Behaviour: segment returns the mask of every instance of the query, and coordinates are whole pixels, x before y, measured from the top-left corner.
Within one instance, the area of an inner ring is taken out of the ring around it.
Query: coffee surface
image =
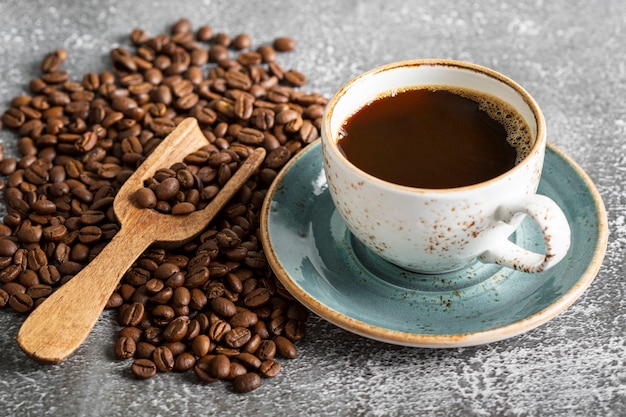
[[[528,127],[520,115],[507,104],[494,97],[467,90],[428,87],[401,91],[382,96],[363,107],[345,121],[339,135],[338,145],[349,161],[364,171],[383,180],[406,186],[431,189],[453,188],[476,184],[493,178],[509,170],[527,154],[532,142]]]

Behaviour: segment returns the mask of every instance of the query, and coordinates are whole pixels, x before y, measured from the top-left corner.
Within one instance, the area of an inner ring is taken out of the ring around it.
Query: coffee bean
[[[9,306],[14,310],[19,313],[26,313],[33,309],[34,303],[33,299],[27,294],[18,292],[11,295],[8,301]],[[6,285],[5,288],[6,291]]]
[[[127,326],[135,326],[139,324],[143,318],[144,314],[144,305],[138,302],[130,304],[125,304],[120,307],[118,317],[120,324]]]
[[[142,359],[152,359],[153,353],[156,348],[156,346],[146,341],[140,341],[136,343],[136,351],[135,358]],[[145,331],[144,336],[145,338]]]
[[[185,372],[191,370],[195,366],[196,360],[195,356],[188,352],[183,352],[175,357],[174,367],[174,371],[179,372]]]
[[[0,119],[5,126],[11,128],[17,128],[21,127],[24,123],[26,119],[25,114],[21,110],[17,108],[11,107],[3,113]]]
[[[290,340],[285,337],[281,336],[277,336],[274,340],[276,346],[276,350],[279,355],[287,359],[294,359],[297,355],[296,347]]]
[[[236,355],[235,359],[239,362],[245,366],[250,370],[255,370],[259,368],[261,364],[261,360],[253,354],[245,352],[243,352]]]
[[[303,339],[305,334],[306,329],[305,322],[298,320],[291,319],[287,321],[284,330],[284,334],[287,338],[293,342],[296,342]]]
[[[219,315],[223,317],[232,317],[236,315],[237,311],[235,304],[231,301],[223,297],[216,297],[211,300],[211,306],[213,310]]]
[[[205,360],[206,356],[197,361],[193,369],[195,374],[199,380],[205,383],[213,383],[219,380],[216,378],[209,372],[210,360],[212,358]]]
[[[267,378],[271,378],[276,376],[280,373],[281,367],[280,363],[272,359],[268,359],[263,361],[259,367],[259,371],[261,375]]]
[[[48,296],[52,293],[52,288],[50,285],[35,283],[28,286],[26,291],[26,295],[30,296],[31,298],[35,300],[40,298],[44,298]]]
[[[197,208],[195,205],[189,202],[181,202],[172,206],[171,213],[173,215],[186,215],[191,213],[195,211]]]
[[[208,333],[209,337],[216,342],[220,342],[224,337],[231,329],[230,324],[222,320],[218,319],[209,326]]]
[[[254,352],[257,357],[263,361],[270,359],[273,359],[276,354],[277,349],[276,347],[276,343],[272,340],[265,338],[260,342],[258,349]]]
[[[228,375],[225,379],[232,381],[233,380],[237,377],[246,374],[248,371],[245,366],[240,363],[231,360],[230,365],[230,371]]]
[[[283,314],[279,314],[274,317],[272,317],[268,324],[268,328],[271,334],[278,335],[282,335],[287,324],[288,319]]]
[[[209,353],[211,346],[211,341],[208,335],[205,334],[201,334],[194,338],[191,345],[191,350],[194,355],[201,357]]]
[[[224,336],[224,343],[230,347],[235,348],[239,348],[246,344],[251,338],[251,331],[244,327],[236,327],[227,332]]]
[[[258,288],[252,291],[245,296],[243,300],[245,306],[251,308],[257,308],[262,306],[268,302],[270,298],[271,294],[268,288],[262,288]]]
[[[114,348],[114,352],[117,358],[122,359],[127,359],[131,358],[135,355],[136,349],[136,342],[131,338],[124,336],[118,338]]]
[[[182,340],[185,336],[188,330],[189,318],[184,316],[173,319],[167,326],[163,332],[163,336],[165,340],[170,341],[178,341]]]
[[[175,288],[171,302],[171,304],[176,307],[186,306],[190,304],[191,298],[191,293],[189,288],[183,286],[179,286]],[[177,273],[174,275],[178,275],[178,271]]]
[[[258,388],[262,385],[262,380],[258,373],[250,372],[245,374],[240,375],[233,379],[233,390],[238,393],[244,393],[252,391]]]
[[[140,342],[142,335],[142,331],[140,328],[132,326],[128,326],[123,328],[118,332],[118,339],[124,337],[133,340],[136,344]]]
[[[223,379],[227,378],[230,373],[230,360],[227,356],[222,354],[217,354],[209,363],[209,373],[214,377],[219,379]]]
[[[258,321],[258,316],[251,311],[247,310],[243,310],[238,312],[232,316],[229,322],[233,327],[243,327],[248,328],[254,326]]]
[[[266,63],[273,62],[276,60],[277,55],[276,51],[273,46],[269,45],[261,45],[257,50],[257,52],[261,54],[262,60],[262,61]]]
[[[173,355],[171,351],[168,347],[164,346],[159,346],[154,350],[153,355],[153,361],[157,369],[161,372],[169,372],[173,369],[175,364]]]
[[[18,244],[14,241],[10,239],[3,238],[1,239],[0,240],[0,256],[4,256],[9,257],[13,256],[18,249],[19,248]]]
[[[285,52],[292,51],[296,46],[296,42],[294,39],[286,37],[279,37],[274,40],[273,45],[274,49],[280,52]]]
[[[157,368],[156,364],[152,361],[148,359],[136,359],[131,366],[131,370],[134,375],[140,379],[147,379],[155,376],[157,372]]]
[[[283,146],[279,146],[268,153],[264,162],[267,167],[275,170],[280,168],[285,165],[287,161],[291,158],[291,153],[287,148]]]

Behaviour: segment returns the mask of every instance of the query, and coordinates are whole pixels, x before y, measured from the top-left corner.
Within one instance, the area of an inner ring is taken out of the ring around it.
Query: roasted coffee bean
[[[174,366],[174,371],[179,372],[185,372],[190,370],[194,367],[196,363],[196,359],[194,355],[188,352],[183,352],[177,356],[176,355]]]
[[[170,213],[173,215],[186,215],[194,212],[197,208],[195,205],[189,202],[181,202],[173,205]]]
[[[18,243],[11,239],[4,238],[0,238],[0,256],[7,257],[12,257],[18,249],[19,248]]]
[[[271,378],[276,376],[280,373],[281,367],[280,363],[272,359],[268,359],[263,361],[259,367],[259,371],[261,375],[267,378]]]
[[[256,289],[245,295],[243,301],[245,306],[251,308],[257,308],[262,306],[268,302],[270,298],[271,294],[268,288],[261,287]]]
[[[227,332],[224,336],[224,343],[230,347],[235,348],[239,348],[245,345],[251,338],[251,331],[244,327],[236,327]]]
[[[135,303],[122,305],[119,310],[118,319],[120,323],[125,326],[135,326],[139,324],[143,318],[144,314],[144,305],[140,303],[136,302]]]
[[[247,343],[241,347],[241,351],[243,352],[250,353],[255,353],[258,348],[259,347],[262,340],[260,336],[257,334],[252,334],[251,332],[251,336]]]
[[[209,363],[209,373],[214,377],[220,379],[224,379],[228,377],[230,373],[230,366],[231,360],[225,355],[221,354],[217,354]]]
[[[134,195],[135,202],[142,208],[154,208],[157,204],[157,197],[153,190],[147,187],[145,187],[137,190]]]
[[[9,297],[8,303],[10,307],[14,310],[19,313],[26,313],[33,309],[34,303],[33,299],[26,293],[16,292]],[[6,291],[6,286],[4,288]]]
[[[155,365],[160,372],[170,372],[174,367],[175,363],[174,356],[169,348],[165,346],[159,346],[154,350],[153,355],[153,361]]]
[[[203,309],[209,302],[209,298],[200,289],[196,288],[191,288],[191,298],[189,302],[189,308],[195,311],[199,311]]]
[[[262,378],[256,373],[252,372],[248,372],[233,379],[233,390],[238,393],[244,393],[252,391],[258,388],[262,385]]]
[[[276,350],[279,355],[287,359],[294,359],[297,355],[297,351],[295,345],[290,340],[285,337],[281,336],[277,336],[274,340],[276,346]]]
[[[243,310],[238,312],[231,317],[229,321],[230,325],[234,327],[242,327],[249,328],[255,325],[258,321],[258,316],[251,311],[247,310]]]
[[[189,322],[189,318],[185,316],[181,316],[171,321],[167,326],[163,332],[163,336],[165,340],[172,342],[173,341],[178,341],[182,340],[185,336],[187,332]]]
[[[210,364],[210,359],[206,360],[205,361],[204,357],[199,360],[195,364],[193,369],[195,374],[199,380],[205,383],[213,383],[219,380],[212,375],[209,370]]]
[[[27,290],[28,294],[28,288],[34,285],[39,284],[38,276],[35,271],[28,269],[25,270],[21,271],[17,278],[17,282],[24,286]]]
[[[156,346],[149,342],[145,341],[136,342],[136,352],[135,357],[141,359],[152,359],[153,353],[156,348]]]
[[[212,340],[219,342],[224,338],[225,334],[229,332],[231,328],[230,324],[222,320],[218,320],[212,323],[209,328],[207,333]]]
[[[45,265],[40,267],[38,271],[39,276],[42,283],[49,285],[53,285],[57,284],[60,280],[61,276],[56,266],[52,265]]]
[[[174,291],[172,287],[168,286],[162,290],[155,294],[150,297],[149,296],[149,300],[153,303],[158,304],[163,304],[167,303],[172,299]]]
[[[307,83],[307,81],[308,81],[306,76],[300,72],[294,69],[291,69],[284,73],[284,77],[286,81],[295,86],[301,86]]]
[[[175,312],[173,308],[167,305],[159,304],[154,307],[151,311],[152,319],[157,325],[168,325],[175,317]]]
[[[44,298],[48,296],[52,293],[52,287],[49,285],[36,283],[31,285],[27,287],[26,294],[35,300],[35,299]]]
[[[245,352],[243,352],[236,355],[235,359],[239,362],[245,366],[250,370],[255,370],[259,368],[261,364],[261,360],[253,354]]]
[[[25,294],[26,292],[26,288],[22,285],[16,282],[7,282],[2,285],[2,289],[7,292],[10,296],[17,294]]]
[[[5,283],[9,283],[15,280],[19,275],[22,270],[22,266],[18,264],[13,264],[8,266],[0,271],[0,282]]]
[[[24,123],[26,119],[25,114],[17,108],[13,107],[4,112],[0,119],[5,126],[11,128],[17,128],[21,127]]]
[[[254,352],[257,357],[263,361],[274,358],[277,350],[276,347],[275,341],[265,338],[260,342],[258,349]]]
[[[148,325],[144,331],[144,337],[145,341],[155,346],[155,347],[159,345],[164,341],[163,334],[163,330],[159,327]],[[141,324],[142,328],[146,324]]]
[[[114,348],[114,352],[117,358],[122,359],[127,359],[131,358],[135,355],[136,349],[136,342],[131,338],[124,336],[118,338]]]
[[[123,328],[118,332],[118,338],[127,337],[125,338],[132,339],[136,344],[140,342],[142,335],[142,331],[140,328],[132,326],[128,326]]]
[[[296,42],[294,39],[286,37],[279,37],[274,40],[273,45],[274,49],[280,52],[285,52],[292,51],[296,46]]]
[[[269,45],[261,45],[257,50],[257,52],[261,54],[262,60],[262,61],[266,63],[273,62],[276,60],[277,55],[276,51],[273,46]]]
[[[232,381],[233,380],[237,377],[245,374],[248,372],[245,366],[240,363],[233,361],[231,361],[230,366],[230,370],[229,374],[225,379]]]
[[[180,189],[180,185],[178,181],[174,178],[167,178],[155,187],[154,191],[158,200],[168,200],[173,198]]]
[[[281,314],[276,315],[278,316],[272,317],[268,324],[268,328],[271,334],[278,335],[282,335],[287,324],[287,317]]]
[[[237,311],[235,304],[231,301],[223,297],[216,297],[211,300],[211,306],[213,310],[219,315],[223,317],[232,317],[236,315]]]
[[[156,364],[152,361],[148,359],[136,359],[131,366],[131,371],[137,378],[142,379],[148,379],[155,376],[157,372],[157,368]]]
[[[211,346],[211,341],[208,335],[204,334],[201,334],[194,338],[191,344],[191,350],[194,355],[201,357],[209,353]]]
[[[264,162],[267,167],[273,169],[278,169],[285,165],[287,161],[291,158],[291,152],[285,146],[280,146],[274,149],[273,149],[268,153]]]

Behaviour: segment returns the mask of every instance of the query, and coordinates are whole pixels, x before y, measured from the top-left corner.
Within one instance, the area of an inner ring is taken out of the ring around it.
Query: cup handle
[[[571,231],[565,215],[557,204],[546,196],[535,194],[524,198],[516,202],[502,205],[497,209],[495,215],[496,221],[503,222],[500,225],[506,233],[498,241],[494,247],[481,254],[479,258],[482,262],[500,264],[524,272],[541,272],[554,266],[566,256],[570,246]],[[514,230],[510,224],[514,217],[526,214],[539,226],[545,242],[545,254],[536,253],[523,248],[510,241],[508,237]]]

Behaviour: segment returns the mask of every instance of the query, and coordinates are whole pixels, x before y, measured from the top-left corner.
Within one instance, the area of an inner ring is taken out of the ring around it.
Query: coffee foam
[[[474,90],[458,87],[442,85],[434,85],[428,86],[390,91],[382,96],[392,96],[405,91],[417,89],[427,89],[431,91],[447,91],[471,100],[475,102],[479,105],[479,109],[483,111],[490,117],[502,125],[507,133],[507,141],[517,152],[516,164],[522,161],[525,157],[529,155],[534,143],[530,128],[524,118],[508,103],[490,94]]]

